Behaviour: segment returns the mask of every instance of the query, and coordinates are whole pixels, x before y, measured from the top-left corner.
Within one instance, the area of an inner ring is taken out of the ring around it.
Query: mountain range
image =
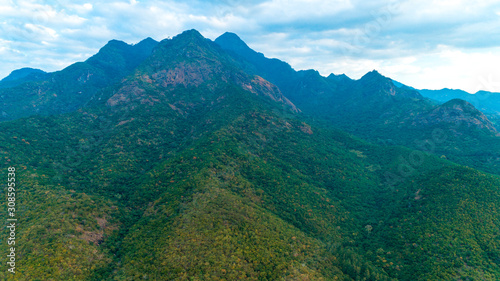
[[[2,280],[435,280],[498,280],[500,276],[500,175],[500,135],[488,117],[467,101],[454,99],[438,105],[414,89],[398,86],[375,70],[355,81],[344,75],[321,76],[316,70],[296,71],[286,63],[253,51],[234,33],[225,33],[212,42],[193,29],[159,42],[149,38],[133,46],[113,39],[93,57],[52,74],[30,69],[17,70],[0,82],[0,147],[3,178],[7,178],[7,167],[16,167],[17,202],[16,273],[0,270]],[[7,253],[9,246],[3,240],[0,252]],[[0,213],[7,218],[6,200]]]
[[[278,86],[286,96],[305,114],[314,119],[318,119],[369,141],[384,145],[402,145],[415,149],[422,150],[423,143],[434,142],[432,132],[438,132],[446,137],[439,145],[432,145],[432,151],[435,155],[446,157],[458,163],[498,174],[500,173],[500,144],[498,140],[498,132],[494,125],[487,117],[468,102],[450,99],[441,105],[425,97],[418,91],[409,87],[404,87],[376,71],[369,72],[358,80],[353,80],[344,75],[331,75],[324,77],[314,70],[295,71],[287,63],[274,59],[269,59],[249,48],[236,34],[225,33],[214,41],[238,59],[246,70],[252,73],[259,73],[263,77]],[[427,151],[431,149],[423,148]]]
[[[430,90],[426,89],[416,90],[424,96],[428,98],[439,103],[444,103],[449,101],[453,99],[461,99],[466,101],[472,104],[481,111],[485,113],[489,118],[495,121],[499,120],[500,114],[500,93],[491,92],[482,90],[472,94],[462,90],[445,88],[438,90]],[[404,87],[414,89],[414,88],[405,85],[396,81],[393,81],[396,86],[400,87]]]

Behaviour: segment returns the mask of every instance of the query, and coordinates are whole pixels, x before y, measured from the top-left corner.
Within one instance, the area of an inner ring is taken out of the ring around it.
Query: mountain
[[[45,115],[65,113],[79,109],[91,100],[101,90],[121,80],[133,70],[145,59],[150,55],[157,42],[152,39],[148,38],[135,45],[129,45],[123,42],[115,40],[110,41],[95,55],[84,62],[75,63],[60,71],[42,74],[38,71],[24,70],[14,73],[0,82],[0,121],[11,120],[36,114]]]
[[[296,87],[295,80],[298,75],[294,69],[288,64],[277,59],[268,59],[261,53],[256,52],[250,48],[234,33],[227,32],[217,38],[213,41],[220,46],[241,63],[241,68],[250,73],[258,73],[267,80],[271,81],[280,88],[282,92],[286,93],[289,99],[293,100],[295,97],[290,95],[292,88]]]
[[[344,75],[332,75],[324,77],[314,70],[302,71],[295,71],[287,64],[276,59],[269,59],[249,48],[234,34],[226,33],[214,41],[239,60],[243,67],[277,85],[285,95],[305,114],[326,126],[332,125],[369,141],[384,145],[401,145],[447,157],[453,161],[489,172],[500,174],[500,141],[497,131],[490,127],[495,125],[486,117],[476,118],[467,115],[478,109],[470,109],[464,118],[458,119],[449,114],[452,110],[444,108],[423,96],[415,89],[398,83],[374,70],[368,73],[358,80],[353,80]],[[432,132],[437,130],[445,132],[448,139],[431,150],[422,147],[421,143],[432,141]],[[424,121],[433,117],[434,110],[442,113],[439,121],[433,122]]]
[[[23,68],[11,72],[9,75],[0,81],[0,88],[4,88],[13,87],[26,82],[30,81],[34,81],[41,80],[46,77],[47,73],[43,71],[38,69],[28,68]]]
[[[419,122],[419,125],[446,123],[457,124],[464,123],[468,127],[475,127],[489,132],[498,135],[498,132],[493,125],[482,112],[478,110],[471,104],[465,100],[457,99],[452,99],[423,116],[421,116],[419,120],[414,121],[414,124]]]
[[[65,114],[36,115],[0,123],[0,159],[4,167],[15,167],[17,192],[16,276],[5,270],[0,271],[1,280],[405,280],[497,280],[500,275],[499,211],[496,205],[500,198],[500,177],[461,166],[440,157],[399,146],[383,146],[367,142],[309,117],[279,86],[254,73],[256,69],[192,29],[157,43],[149,56],[120,80],[99,90],[85,106]],[[382,100],[386,104],[419,98],[415,92],[391,92],[392,87],[382,75],[373,71],[357,82],[341,75],[329,77],[318,89],[339,85],[337,80],[359,85],[353,95]],[[304,86],[318,78],[315,71],[296,72]],[[473,113],[466,103],[446,107]],[[4,199],[0,213],[7,218],[7,203]],[[362,89],[383,85],[380,91],[369,92]],[[9,252],[7,243],[0,243],[0,252]],[[7,179],[8,169],[2,169],[2,176]],[[339,95],[345,102],[351,98]]]
[[[231,82],[257,95],[266,96],[272,100],[282,102],[296,111],[295,106],[281,93],[277,87],[257,76],[249,75],[239,69],[237,64],[214,43],[204,38],[195,29],[183,33],[170,40],[161,41],[158,49],[135,72],[133,78],[125,81],[121,89],[108,101],[108,105],[114,106],[122,102],[128,102],[146,97],[143,93],[150,91],[166,91],[180,85],[185,86],[207,86],[211,92],[222,82]],[[143,88],[137,88],[138,83],[147,85],[147,90]],[[151,100],[140,100],[140,103],[155,102]]]
[[[351,122],[358,121],[353,119],[363,118],[370,122],[385,122],[385,115],[380,118],[380,111],[386,110],[396,118],[400,118],[399,113],[390,111],[398,111],[405,100],[424,100],[422,96],[415,91],[399,89],[393,85],[390,79],[383,76],[376,71],[369,72],[359,80],[352,80],[344,75],[332,75],[324,77],[314,70],[302,71],[295,71],[287,63],[274,59],[269,59],[249,48],[235,34],[225,33],[214,41],[238,59],[245,68],[258,74],[278,86],[291,101],[309,115],[326,117],[341,127],[343,125],[338,121],[347,119]],[[417,105],[420,111],[421,105]]]
[[[474,94],[470,94],[461,90],[457,90],[443,89],[441,90],[418,90],[421,94],[429,98],[437,101],[441,103],[444,103],[457,98],[467,101],[486,114],[487,117],[493,122],[498,130],[498,121],[500,118],[500,93],[496,93],[484,91],[479,91]]]
[[[0,82],[6,82],[18,80],[33,75],[38,75],[46,73],[42,70],[30,68],[23,68],[21,69],[15,70],[11,72],[8,76],[1,80]]]
[[[443,88],[445,89],[437,90],[425,90],[427,89],[418,90],[421,94],[432,99],[440,102],[443,103],[453,99],[458,99],[467,100],[467,99],[470,95],[469,93],[462,90]]]

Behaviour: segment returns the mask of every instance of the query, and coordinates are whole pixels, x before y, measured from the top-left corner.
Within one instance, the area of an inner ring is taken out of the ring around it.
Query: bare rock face
[[[295,112],[301,111],[290,101],[282,94],[278,87],[259,76],[255,76],[249,83],[242,82],[242,87],[257,95],[264,95],[277,102],[280,102],[288,106]]]
[[[184,97],[176,96],[172,92],[177,89],[188,88],[193,89],[203,87],[207,96],[212,91],[211,99],[215,102],[224,98],[220,88],[229,85],[236,86],[258,96],[268,98],[295,112],[300,111],[282,93],[278,87],[259,76],[247,74],[238,63],[216,44],[202,36],[197,30],[189,30],[171,39],[163,40],[144,63],[136,69],[135,73],[124,80],[120,89],[107,100],[107,106],[114,107],[120,106],[133,107],[138,104],[148,104],[153,105],[158,102],[168,103],[180,108],[179,104],[193,104],[194,101]],[[201,101],[209,97],[204,96]]]

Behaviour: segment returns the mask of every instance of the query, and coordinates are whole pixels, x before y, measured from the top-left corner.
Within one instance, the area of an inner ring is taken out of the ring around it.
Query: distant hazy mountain
[[[439,90],[428,90],[426,89],[416,90],[424,96],[441,103],[447,102],[453,99],[461,99],[467,101],[483,112],[490,115],[496,115],[500,116],[500,93],[497,93],[485,91],[478,91],[477,93],[471,94],[465,91],[456,89],[451,89],[446,88]],[[407,86],[395,81],[394,80],[396,86],[400,87]]]

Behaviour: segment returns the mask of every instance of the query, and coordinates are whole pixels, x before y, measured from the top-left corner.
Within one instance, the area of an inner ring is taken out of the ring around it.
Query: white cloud
[[[57,32],[54,29],[39,25],[28,23],[23,26],[30,32],[36,34],[41,38],[54,39],[56,39],[58,36]]]
[[[458,1],[446,0],[409,0],[405,1],[387,0],[364,1],[360,0],[262,0],[246,1],[236,0],[214,1],[189,0],[183,1],[174,0],[166,1],[154,0],[70,1],[22,0],[16,1],[0,0],[0,53],[4,58],[0,67],[0,76],[5,76],[14,69],[27,66],[38,67],[50,71],[57,70],[77,60],[83,60],[94,53],[108,41],[116,38],[133,44],[148,36],[159,40],[175,35],[187,29],[196,28],[204,35],[212,39],[226,31],[235,32],[246,41],[249,46],[269,57],[276,57],[288,62],[297,69],[316,69],[326,76],[330,73],[344,73],[356,79],[372,69],[377,69],[384,74],[409,85],[421,88],[461,88],[471,91],[478,87],[493,87],[494,83],[484,86],[484,81],[493,80],[500,76],[500,71],[495,69],[495,65],[500,65],[500,20],[500,2],[493,0]]]
[[[465,52],[455,48],[447,46],[439,46],[438,51],[432,54],[423,54],[416,58],[416,60],[406,65],[408,70],[399,72],[395,72],[389,67],[380,69],[383,73],[393,78],[397,77],[400,82],[419,88],[437,89],[448,88],[462,89],[472,93],[482,90],[499,91],[500,79],[498,69],[496,66],[500,64],[500,48],[488,51]],[[413,71],[413,67],[419,71]],[[436,60],[440,63],[435,64]],[[405,65],[401,63],[397,65]]]
[[[253,9],[252,13],[259,12],[255,15],[262,21],[270,23],[279,23],[300,20],[306,20],[311,21],[318,17],[333,16],[339,13],[354,8],[349,0],[335,0],[331,1],[317,0],[311,0],[307,1],[301,0],[273,0],[271,1],[264,2],[258,5]]]

